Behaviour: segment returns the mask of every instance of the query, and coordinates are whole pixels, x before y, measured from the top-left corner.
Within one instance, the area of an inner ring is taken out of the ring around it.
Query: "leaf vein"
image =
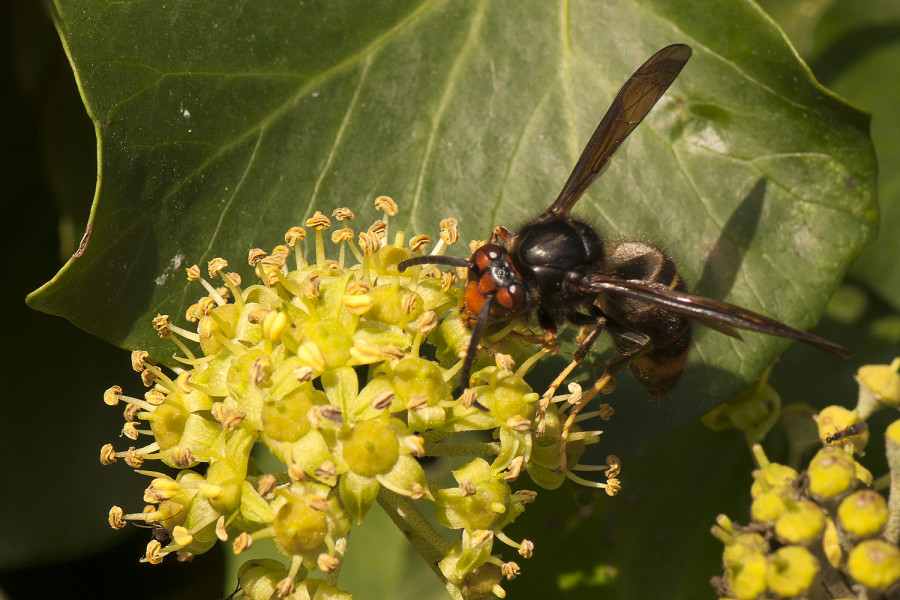
[[[474,45],[473,41],[481,29],[486,9],[487,0],[482,0],[470,24],[466,38],[456,58],[451,66],[439,101],[433,116],[432,126],[428,135],[410,207],[411,221],[411,230],[418,231],[419,225],[416,221],[417,207],[421,199],[425,180],[435,147],[439,129],[461,73],[464,60],[470,53]]]

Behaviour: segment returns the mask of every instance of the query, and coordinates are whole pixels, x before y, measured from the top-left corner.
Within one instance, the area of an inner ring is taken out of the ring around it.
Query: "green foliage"
[[[126,347],[159,348],[142,324],[160,310],[181,307],[185,285],[179,267],[215,256],[240,256],[321,208],[345,204],[365,218],[371,215],[368,200],[384,192],[405,206],[402,224],[418,232],[433,232],[438,219],[450,213],[460,218],[464,237],[484,237],[499,222],[513,226],[549,203],[617,87],[651,51],[677,40],[697,46],[687,70],[580,209],[611,234],[652,235],[675,254],[699,290],[760,307],[807,327],[849,260],[873,234],[872,157],[864,117],[817,86],[768,22],[748,4],[722,3],[719,12],[700,11],[693,3],[613,2],[561,8],[538,4],[518,8],[472,3],[332,3],[297,11],[294,2],[126,4],[84,1],[54,4],[55,19],[98,134],[100,173],[87,250],[30,300],[35,307],[65,316],[83,328]],[[637,24],[619,37],[597,34],[627,22]],[[789,282],[803,274],[806,286],[792,290]]]
[[[694,57],[671,90],[618,156],[612,169],[577,208],[609,234],[650,236],[672,253],[696,291],[756,309],[803,328],[811,326],[849,264],[875,232],[873,157],[865,117],[813,82],[777,29],[750,4],[723,2],[713,11],[690,2],[631,2],[623,0],[562,8],[539,4],[516,8],[472,3],[367,4],[365,9],[337,2],[296,12],[294,4],[173,3],[160,10],[154,4],[57,3],[54,15],[98,133],[100,172],[89,247],[29,300],[34,307],[59,315],[121,346],[144,348],[163,361],[167,355],[143,324],[159,312],[181,313],[186,296],[181,267],[217,256],[240,257],[252,246],[266,245],[316,210],[346,205],[367,219],[372,196],[388,193],[404,206],[400,223],[412,234],[434,233],[440,217],[458,216],[463,238],[484,238],[495,224],[517,225],[549,204],[617,88],[651,52],[675,40],[695,45]],[[618,419],[631,450],[618,449],[626,463],[659,434],[694,419],[756,377],[787,342],[751,335],[745,344],[702,331],[683,381],[662,410],[647,411],[646,403],[625,405]],[[630,25],[615,37],[597,33],[615,30],[617,22]]]
[[[163,352],[146,323],[158,312],[181,314],[188,300],[182,267],[220,254],[236,262],[251,246],[273,246],[287,226],[342,204],[359,210],[382,192],[399,200],[407,232],[435,234],[439,217],[458,216],[464,239],[486,237],[494,224],[515,227],[550,203],[618,86],[653,51],[671,42],[690,43],[696,53],[674,86],[619,153],[609,171],[577,208],[611,235],[638,235],[656,240],[675,255],[694,288],[801,326],[809,327],[875,228],[875,165],[865,116],[816,84],[775,26],[754,6],[745,2],[621,1],[565,5],[456,2],[320,3],[312,7],[291,2],[117,3],[57,1],[51,9],[98,136],[100,171],[87,251],[29,300],[32,306],[59,315],[116,344]],[[510,593],[591,594],[610,581],[602,565],[618,565],[618,584],[605,592],[624,597],[698,597],[714,569],[679,562],[715,546],[705,533],[733,476],[713,477],[693,464],[690,483],[673,482],[672,455],[704,460],[704,436],[682,436],[654,448],[625,475],[626,488],[645,510],[621,503],[583,521],[565,492],[537,499],[546,514],[525,523],[540,531],[536,559],[552,556],[543,567],[528,570]],[[692,420],[757,376],[785,343],[748,334],[744,344],[704,331],[679,392],[653,407],[629,384],[621,386],[606,449],[632,459],[662,433]],[[884,55],[858,51],[827,78],[828,53],[811,63],[819,77],[864,107],[896,106],[885,98]],[[865,282],[898,305],[892,276],[897,250],[887,244],[855,268]],[[887,161],[896,145],[883,112],[875,114],[875,139],[882,165],[881,199],[896,198],[896,170]],[[847,31],[864,44],[875,40],[837,10],[830,19],[835,47]],[[410,581],[391,572],[376,587],[392,597]],[[704,467],[732,474],[724,450]],[[805,362],[827,372],[834,360],[804,353]],[[667,578],[649,577],[640,570],[665,563]],[[673,497],[685,517],[672,527]],[[683,496],[702,497],[705,515]],[[722,487],[696,492],[699,481]],[[363,558],[361,585],[371,585]]]

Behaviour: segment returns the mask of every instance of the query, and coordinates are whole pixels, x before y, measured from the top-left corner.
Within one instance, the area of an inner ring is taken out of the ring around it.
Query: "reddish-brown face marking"
[[[472,327],[488,297],[493,297],[490,313],[492,319],[502,319],[522,310],[526,307],[525,288],[518,270],[513,266],[509,254],[500,246],[493,244],[487,244],[475,251],[470,260],[474,267],[470,269],[468,282],[463,298],[463,317],[467,326]]]

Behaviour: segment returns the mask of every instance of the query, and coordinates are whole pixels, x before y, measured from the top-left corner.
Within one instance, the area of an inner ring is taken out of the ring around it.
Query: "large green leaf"
[[[817,43],[811,62],[829,85],[855,103],[873,113],[872,137],[879,163],[878,195],[882,214],[881,232],[875,243],[866,250],[851,272],[873,289],[896,310],[900,310],[900,238],[896,233],[900,228],[900,113],[896,110],[900,99],[900,78],[884,75],[896,72],[896,66],[900,60],[900,4],[870,0],[863,3],[843,1],[835,3],[818,24],[815,30]]]
[[[900,236],[895,235],[900,225],[900,114],[896,109],[900,100],[900,78],[884,75],[894,73],[900,56],[900,4],[878,0],[767,0],[761,3],[777,19],[815,73],[825,85],[841,94],[857,105],[872,113],[872,137],[879,165],[878,195],[881,213],[881,234],[854,265],[851,274],[863,282],[896,310],[900,310],[900,263],[895,259],[900,253]]]
[[[708,2],[631,0],[554,3],[476,2],[224,2],[110,3],[97,0],[55,1],[55,19],[98,134],[100,173],[87,250],[29,299],[32,306],[67,317],[77,325],[125,347],[143,347],[164,358],[172,349],[156,340],[147,322],[160,311],[178,316],[202,292],[184,281],[183,267],[221,255],[239,266],[252,246],[273,247],[286,229],[321,209],[350,206],[364,229],[374,216],[371,200],[380,193],[393,196],[402,206],[397,223],[413,233],[436,234],[439,218],[457,216],[465,238],[485,238],[495,224],[515,227],[550,203],[619,85],[655,50],[674,41],[693,45],[694,57],[665,97],[625,145],[608,172],[576,209],[610,235],[642,236],[656,241],[673,254],[696,291],[747,306],[803,328],[815,323],[829,295],[875,228],[874,161],[865,116],[817,85],[777,28],[752,4],[731,0]],[[631,457],[660,433],[697,416],[754,378],[787,343],[750,333],[744,343],[702,330],[682,384],[670,399],[653,408],[628,386],[614,396],[617,415],[609,449]]]

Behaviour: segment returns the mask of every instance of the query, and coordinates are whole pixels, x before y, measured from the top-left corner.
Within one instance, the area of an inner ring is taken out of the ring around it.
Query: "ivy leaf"
[[[817,24],[814,32],[817,40],[811,61],[828,85],[859,106],[871,111],[873,119],[872,135],[880,167],[877,195],[881,210],[881,234],[853,266],[852,274],[871,288],[896,311],[900,311],[900,263],[896,260],[900,252],[900,239],[893,234],[900,226],[900,147],[900,119],[896,107],[900,101],[900,80],[882,75],[893,71],[900,57],[900,5],[870,1],[856,3],[845,1],[833,3]]]
[[[608,235],[653,239],[673,255],[695,291],[736,303],[803,328],[813,325],[851,260],[873,236],[877,217],[874,195],[875,166],[866,117],[817,84],[775,26],[752,3],[740,1],[595,0],[569,4],[455,1],[292,2],[176,1],[111,4],[100,0],[55,0],[52,11],[98,137],[99,180],[85,250],[28,300],[33,307],[58,315],[122,347],[148,349],[158,359],[171,355],[171,346],[156,339],[148,321],[159,312],[179,317],[203,291],[185,281],[183,267],[222,256],[247,278],[244,258],[251,247],[273,248],[287,229],[319,211],[347,205],[357,213],[356,230],[365,229],[376,215],[371,200],[382,193],[396,198],[402,211],[390,226],[435,236],[440,218],[457,216],[464,239],[485,238],[498,223],[514,228],[550,204],[619,86],[652,52],[675,41],[691,44],[695,54],[674,85],[619,152],[608,172],[575,208]],[[709,331],[698,331],[696,348],[678,390],[657,407],[635,399],[616,404],[623,454],[633,454],[661,432],[694,418],[753,379],[788,343],[748,333],[742,343]]]

